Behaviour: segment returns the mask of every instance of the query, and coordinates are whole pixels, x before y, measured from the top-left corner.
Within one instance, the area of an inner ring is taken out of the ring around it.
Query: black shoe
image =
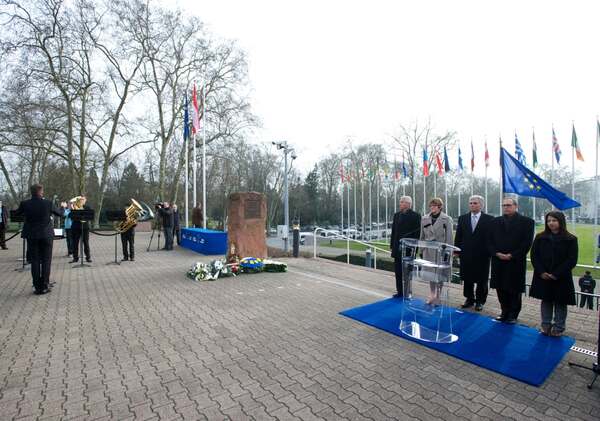
[[[134,262],[132,261],[136,260],[132,257],[130,259],[130,261]]]
[[[90,258],[86,258],[86,262],[91,263],[92,263],[92,259]]]
[[[479,312],[480,310],[481,312],[483,308],[483,304],[479,304],[479,303],[475,305],[475,310]]]
[[[49,282],[48,287],[49,288],[53,288],[56,284],[56,282]]]
[[[125,257],[121,260],[123,261],[127,261],[130,259],[127,257]]]
[[[46,288],[45,289],[39,290],[34,291],[34,294],[37,295],[42,295],[46,294],[50,292],[50,289]]]
[[[403,295],[398,293],[395,294],[391,297],[396,298],[403,298]]]
[[[517,319],[513,318],[506,318],[504,321],[505,323],[510,324],[515,324],[517,323]]]
[[[506,321],[507,317],[506,315],[502,314],[498,316],[494,319],[497,321],[503,322]]]
[[[468,299],[461,305],[461,308],[466,309],[474,306],[474,302]]]
[[[76,258],[72,259],[69,263],[76,263],[80,260],[77,258],[77,259]]]

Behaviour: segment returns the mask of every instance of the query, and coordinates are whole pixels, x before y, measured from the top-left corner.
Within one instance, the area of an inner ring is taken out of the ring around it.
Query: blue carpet
[[[346,310],[339,313],[345,316],[463,360],[535,386],[540,386],[551,373],[574,343],[574,339],[569,337],[553,338],[542,335],[535,329],[521,325],[510,325],[497,322],[489,317],[474,313],[451,309],[454,332],[460,337],[456,343],[444,344],[420,341],[402,333],[399,329],[400,318],[404,302],[400,299],[390,298],[370,304]]]

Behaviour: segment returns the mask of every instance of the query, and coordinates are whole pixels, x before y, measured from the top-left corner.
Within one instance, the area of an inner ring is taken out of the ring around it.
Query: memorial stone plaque
[[[231,259],[234,255],[240,258],[248,257],[267,258],[266,234],[265,232],[266,220],[266,200],[263,194],[255,192],[244,192],[242,193],[233,193],[229,196],[228,211],[228,259]]]
[[[255,219],[260,218],[261,210],[260,206],[262,201],[248,198],[247,200],[246,198],[245,204],[244,215],[245,219]]]

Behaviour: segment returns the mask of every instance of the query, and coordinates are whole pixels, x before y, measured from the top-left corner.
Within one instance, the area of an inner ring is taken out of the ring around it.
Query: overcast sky
[[[253,110],[263,120],[263,128],[257,132],[257,139],[266,142],[285,139],[297,148],[300,168],[307,170],[321,157],[340,148],[350,137],[356,144],[368,141],[386,143],[402,124],[430,118],[439,131],[456,130],[461,141],[465,163],[470,159],[470,141],[475,142],[476,172],[483,175],[483,142],[487,136],[493,167],[498,155],[497,147],[500,134],[509,152],[513,153],[515,129],[531,163],[532,128],[535,128],[540,163],[550,164],[551,131],[553,123],[564,155],[560,163],[571,166],[571,121],[575,125],[586,163],[578,166],[588,177],[594,174],[596,116],[600,111],[599,63],[600,1],[475,1],[447,0],[393,1],[305,0],[301,2],[266,0],[242,0],[196,1],[178,0],[181,7],[196,15],[217,35],[237,40],[248,55]],[[450,154],[451,165],[456,166],[456,151]]]

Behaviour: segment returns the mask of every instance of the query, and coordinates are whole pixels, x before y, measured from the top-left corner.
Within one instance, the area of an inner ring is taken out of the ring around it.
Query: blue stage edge
[[[227,232],[196,228],[185,228],[181,230],[181,246],[205,255],[225,255],[227,251]]]
[[[535,329],[521,325],[511,325],[498,322],[486,316],[455,309],[451,309],[454,332],[459,338],[457,342],[446,344],[424,342],[403,334],[399,329],[403,300],[391,298],[340,312],[340,314],[366,324],[482,367],[535,386],[540,386],[556,367],[574,343],[574,339],[566,336],[558,338],[544,336]]]

